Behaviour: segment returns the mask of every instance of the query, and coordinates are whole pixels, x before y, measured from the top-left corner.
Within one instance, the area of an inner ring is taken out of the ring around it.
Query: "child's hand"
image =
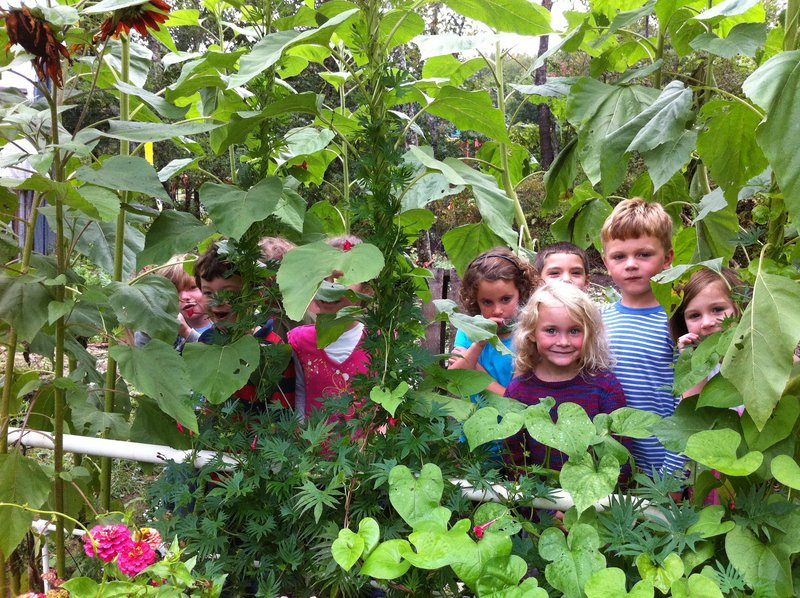
[[[186,321],[181,313],[179,313],[177,318],[179,322],[179,335],[183,338],[188,338],[190,334],[192,329],[186,322]]]
[[[446,364],[448,369],[455,365],[456,363],[464,358],[463,355],[467,349],[463,347],[454,347],[452,351],[451,350],[452,355],[448,359]]]
[[[682,351],[688,347],[695,345],[699,343],[701,339],[698,334],[692,333],[687,333],[678,338],[677,347],[679,352]]]

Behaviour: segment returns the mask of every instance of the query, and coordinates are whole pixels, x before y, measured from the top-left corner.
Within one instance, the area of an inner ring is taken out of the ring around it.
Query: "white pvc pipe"
[[[86,454],[87,455],[158,464],[164,464],[169,460],[181,463],[190,461],[198,468],[216,459],[220,453],[206,450],[200,451],[182,450],[163,445],[156,445],[83,436],[63,434],[63,448],[66,452]],[[19,443],[28,447],[50,449],[56,448],[52,434],[35,430],[16,428],[9,428],[8,444]],[[225,470],[236,467],[237,461],[231,456],[223,455],[222,459],[226,466]]]

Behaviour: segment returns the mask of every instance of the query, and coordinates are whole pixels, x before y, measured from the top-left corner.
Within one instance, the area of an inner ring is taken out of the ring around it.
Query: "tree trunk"
[[[543,170],[549,169],[555,157],[554,136],[554,127],[552,115],[549,105],[545,103],[537,104],[540,144],[540,163]],[[546,64],[542,64],[534,73],[534,83],[537,85],[542,85],[546,83],[547,77],[547,68]],[[540,37],[538,56],[542,56],[548,49],[549,45],[549,36],[545,35]],[[542,0],[542,6],[549,11],[552,10],[553,0]]]

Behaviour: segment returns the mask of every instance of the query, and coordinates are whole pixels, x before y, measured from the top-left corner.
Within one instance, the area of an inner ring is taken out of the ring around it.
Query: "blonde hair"
[[[170,280],[179,292],[191,289],[197,286],[193,275],[187,272],[185,267],[188,263],[192,265],[190,269],[193,269],[193,264],[198,259],[196,255],[189,253],[173,255],[164,266],[154,269],[153,273],[158,274]]]
[[[293,243],[281,237],[268,237],[260,238],[259,244],[261,260],[265,262],[280,262],[289,250],[297,246]]]
[[[582,351],[579,362],[581,375],[611,369],[613,362],[602,318],[597,307],[585,293],[573,285],[558,281],[550,281],[538,288],[522,310],[514,336],[514,345],[517,351],[515,358],[515,375],[529,374],[533,372],[541,359],[534,338],[535,333],[539,320],[541,307],[565,308],[571,319],[583,327],[584,335]]]
[[[601,230],[601,238],[604,245],[613,240],[623,240],[634,239],[646,236],[652,236],[659,240],[665,252],[672,250],[672,241],[673,221],[660,203],[648,202],[641,198],[626,199],[616,205],[612,212],[605,221]]]

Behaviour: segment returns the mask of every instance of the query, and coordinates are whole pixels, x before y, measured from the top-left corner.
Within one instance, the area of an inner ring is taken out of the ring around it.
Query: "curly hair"
[[[745,284],[738,276],[735,271],[729,268],[724,268],[719,272],[703,267],[694,272],[685,284],[675,286],[674,291],[682,297],[681,303],[671,317],[669,323],[670,335],[675,342],[688,331],[685,320],[685,308],[702,290],[711,285],[720,285],[724,293],[729,295],[736,310],[737,315],[741,314],[743,306],[740,299],[747,294],[743,292]]]
[[[539,320],[541,307],[565,308],[572,320],[583,328],[584,334],[582,353],[579,361],[581,374],[592,374],[599,371],[612,369],[613,361],[601,315],[597,307],[591,300],[588,295],[573,285],[559,281],[550,281],[537,289],[522,310],[514,336],[514,345],[517,351],[515,358],[515,376],[532,373],[541,359],[535,341],[535,333]]]
[[[481,313],[477,300],[478,287],[481,281],[509,280],[513,282],[519,293],[519,304],[523,305],[528,299],[535,288],[538,277],[530,263],[520,258],[506,247],[496,247],[480,254],[468,266],[462,279],[459,295],[463,311],[469,315],[477,315]]]

